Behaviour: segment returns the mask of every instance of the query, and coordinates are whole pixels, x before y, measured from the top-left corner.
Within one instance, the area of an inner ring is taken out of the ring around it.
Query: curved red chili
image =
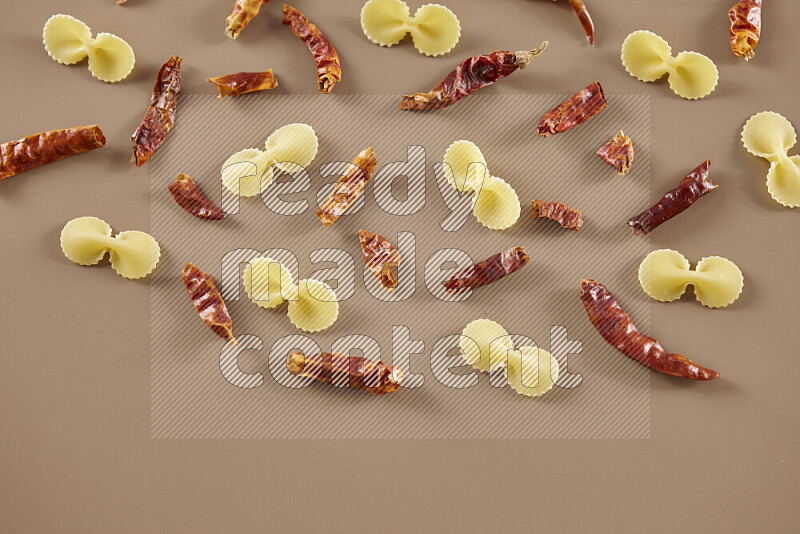
[[[382,361],[359,357],[352,357],[342,354],[323,353],[314,355],[306,356],[300,351],[294,351],[288,356],[287,366],[290,373],[300,376],[308,377],[323,383],[331,383],[335,375],[347,375],[349,379],[349,388],[354,389],[363,389],[374,395],[388,394],[397,390],[402,382],[403,375],[402,370],[386,365]]]
[[[187,291],[198,314],[205,324],[216,334],[226,340],[232,340],[236,344],[232,330],[232,321],[225,304],[210,274],[204,273],[191,263],[187,263],[182,272],[182,277]]]
[[[181,58],[173,55],[160,69],[154,87],[149,106],[141,123],[130,139],[135,143],[133,150],[132,163],[138,167],[145,163],[163,143],[173,127],[177,108],[177,99],[181,89]]]
[[[543,115],[536,127],[538,135],[545,137],[564,132],[584,122],[607,107],[607,102],[601,84],[596,81],[563,102],[553,109]]]
[[[341,67],[337,51],[317,26],[309,22],[306,16],[294,7],[284,4],[283,9],[284,16],[283,23],[289,25],[295,35],[305,42],[308,48],[317,64],[317,74],[320,93],[330,93],[336,83],[340,82],[342,74]]]
[[[530,259],[526,253],[525,248],[520,246],[498,253],[483,261],[459,271],[443,284],[449,292],[455,292],[467,288],[474,288],[490,284],[495,281],[512,273],[526,265]]]
[[[205,196],[190,176],[183,174],[179,174],[175,181],[167,187],[174,199],[180,206],[193,215],[200,218],[211,220],[219,220],[225,217],[226,213]]]
[[[731,8],[729,12],[730,28],[730,42],[733,53],[737,56],[746,60],[751,59],[755,53],[754,49],[760,38],[762,14],[762,0],[742,0]]]

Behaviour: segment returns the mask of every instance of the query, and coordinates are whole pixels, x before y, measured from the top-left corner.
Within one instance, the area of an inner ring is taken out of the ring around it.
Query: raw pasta
[[[550,353],[541,348],[525,346],[508,352],[507,376],[508,383],[519,394],[531,397],[538,397],[548,392],[553,386],[559,375],[559,367],[556,359],[552,357]]]
[[[503,230],[509,228],[519,219],[521,208],[518,196],[512,187],[502,179],[491,175],[487,167],[483,154],[473,142],[460,140],[451,144],[445,152],[443,159],[443,171],[449,184],[460,192],[468,192],[474,195],[472,199],[473,214],[484,227],[494,230]]]
[[[479,319],[469,323],[462,331],[460,345],[465,361],[480,371],[491,371],[502,367],[505,360],[507,351],[513,348],[511,338],[506,330],[499,324],[488,319]]]
[[[398,43],[409,33],[418,51],[429,56],[438,56],[449,52],[454,48],[460,38],[461,30],[460,24],[454,13],[446,7],[438,4],[427,4],[420,7],[412,17],[408,6],[403,0],[369,0],[363,7],[361,13],[361,23],[363,31],[369,40],[379,45],[389,47]]]
[[[339,306],[334,291],[321,281],[310,279],[303,279],[298,284],[298,299],[289,302],[288,309],[288,316],[293,325],[300,329],[311,333],[320,331],[329,327],[336,321],[339,311]]]
[[[751,117],[744,126],[741,136],[744,146],[751,154],[768,160],[770,164],[766,182],[768,191],[775,201],[787,207],[800,207],[800,155],[788,156],[788,152],[796,143],[797,137],[794,127],[786,118],[775,112],[761,112]]]
[[[268,309],[277,307],[288,298],[297,298],[297,290],[290,271],[280,263],[267,257],[252,259],[245,267],[243,282],[246,291],[249,297],[256,305]]]
[[[69,15],[57,14],[48,19],[43,30],[43,42],[48,55],[59,63],[69,65],[79,62],[88,56],[88,67],[93,77],[105,82],[117,82],[127,77],[133,69],[135,62],[135,55],[130,45],[118,36],[108,33],[99,33],[93,39],[91,30],[85,23]]]
[[[673,57],[671,48],[667,41],[654,33],[643,29],[629,34],[623,43],[621,56],[623,65],[629,74],[642,81],[653,82],[667,74],[670,88],[681,97],[694,100],[707,96],[714,90],[718,82],[718,71],[712,60],[702,54],[684,51]]]
[[[641,263],[639,269],[639,280],[643,289],[650,297],[663,302],[676,300],[683,294],[689,284],[693,284],[696,299],[709,308],[719,308],[729,305],[740,296],[743,286],[743,275],[737,266],[728,259],[716,256],[703,258],[697,265],[696,269],[692,271],[688,260],[678,252],[670,249],[652,251]]]
[[[260,194],[273,180],[273,166],[286,172],[296,171],[298,166],[307,167],[313,161],[318,149],[318,139],[312,127],[306,124],[296,123],[277,128],[266,140],[264,150],[252,148],[239,151],[229,157],[222,166],[221,175],[222,182],[231,193],[244,197],[251,197]]]
[[[154,238],[148,234],[138,231],[125,231],[112,238],[112,228],[104,221],[95,217],[81,217],[69,221],[62,230],[60,239],[62,251],[71,261],[85,266],[98,264],[110,252],[111,267],[121,276],[130,279],[137,279],[148,275],[155,269],[160,257],[160,247]]]

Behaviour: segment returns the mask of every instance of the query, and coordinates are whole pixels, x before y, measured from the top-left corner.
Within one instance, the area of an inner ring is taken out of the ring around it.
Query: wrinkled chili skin
[[[227,17],[225,34],[232,39],[236,39],[238,35],[259,12],[261,7],[268,3],[271,0],[236,0],[232,13]]]
[[[320,93],[330,93],[336,83],[341,80],[342,71],[337,51],[315,24],[310,23],[305,15],[295,8],[284,4],[283,9],[284,16],[283,23],[289,25],[295,35],[305,42],[317,64],[317,74]]]
[[[401,371],[385,364],[379,360],[374,360],[361,357],[352,357],[342,354],[324,353],[306,356],[302,352],[294,351],[289,355],[287,363],[288,370],[292,374],[311,378],[322,383],[332,383],[334,376],[348,375],[350,389],[363,389],[374,395],[380,395],[394,392],[399,388],[402,378]]]
[[[533,200],[531,204],[531,211],[534,218],[547,218],[559,223],[562,228],[578,231],[582,227],[583,221],[581,212],[564,204],[555,202],[545,202],[537,200]]]
[[[729,12],[730,28],[730,37],[731,49],[735,55],[746,60],[751,59],[755,54],[754,49],[760,38],[762,14],[762,0],[743,0],[731,8]]]
[[[628,314],[623,310],[607,288],[593,279],[581,280],[580,296],[592,324],[606,341],[619,351],[643,365],[664,374],[694,380],[712,380],[721,376],[718,372],[701,366],[681,355],[668,353],[658,341],[639,332]]]
[[[384,289],[391,291],[398,285],[397,279],[392,269],[392,266],[397,266],[401,258],[399,253],[395,247],[387,240],[383,237],[375,233],[363,230],[359,230],[359,237],[366,263],[377,278]]]
[[[634,152],[631,139],[620,130],[614,138],[597,150],[596,154],[607,163],[615,167],[619,175],[623,175],[627,174],[633,162]]]
[[[0,146],[0,180],[10,177],[45,164],[51,163],[72,156],[103,147],[107,141],[98,125],[90,125],[50,131],[30,135],[18,140],[5,143]]]
[[[628,225],[632,228],[636,235],[645,235],[663,223],[685,210],[701,197],[717,188],[717,184],[710,179],[710,160],[706,160],[686,176],[677,187],[667,193],[654,205],[635,217],[627,221]]]
[[[271,69],[264,72],[243,72],[206,79],[217,87],[219,95],[218,98],[229,97],[264,90],[276,88],[278,84]]]
[[[163,143],[173,126],[176,114],[178,96],[181,89],[181,57],[171,56],[167,62],[160,68],[148,109],[140,125],[131,137],[135,144],[133,151],[132,162],[135,166],[139,167],[145,163]]]
[[[204,273],[191,263],[187,263],[182,272],[182,277],[187,291],[198,314],[203,321],[215,334],[224,339],[233,340],[232,321],[221,295],[217,289],[211,275]]]
[[[538,123],[536,128],[538,135],[545,137],[555,134],[562,133],[584,122],[607,107],[607,102],[600,82],[594,82],[557,106],[557,107],[544,114]]]
[[[497,254],[479,263],[456,272],[451,278],[443,283],[446,289],[452,293],[468,288],[475,288],[489,284],[512,273],[526,265],[530,259],[523,247],[515,247]]]
[[[316,214],[325,227],[334,223],[356,200],[363,192],[377,165],[377,161],[373,149],[369,147],[360,153],[344,174],[335,185],[331,194],[320,206]]]
[[[594,27],[592,19],[583,1],[584,0],[568,0],[569,5],[573,8],[577,16],[586,35],[589,44],[594,46]],[[557,1],[559,0],[552,0]]]
[[[178,205],[193,215],[200,218],[210,220],[219,220],[225,217],[226,213],[203,194],[201,190],[191,178],[185,174],[179,174],[176,180],[168,186],[168,190]]]

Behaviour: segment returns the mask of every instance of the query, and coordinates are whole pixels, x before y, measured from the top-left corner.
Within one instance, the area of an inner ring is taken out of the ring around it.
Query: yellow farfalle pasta
[[[703,258],[697,265],[696,269],[692,271],[688,260],[679,252],[668,249],[652,251],[641,263],[639,269],[639,280],[643,289],[650,297],[663,302],[676,300],[683,294],[689,284],[693,285],[696,299],[709,308],[719,308],[729,305],[740,296],[743,286],[743,276],[739,268],[728,259],[716,256]]]
[[[129,279],[137,279],[148,275],[155,269],[160,257],[160,247],[154,238],[148,234],[138,231],[125,231],[112,238],[112,228],[104,221],[95,217],[81,217],[69,221],[62,230],[60,239],[62,251],[72,261],[80,265],[88,266],[98,264],[109,252],[111,266],[119,275]]]
[[[775,112],[761,112],[751,117],[744,126],[741,136],[744,147],[753,155],[766,159],[771,163],[766,180],[768,192],[775,201],[785,206],[794,208],[800,206],[800,155],[788,156],[788,152],[796,143],[797,138],[795,129],[786,118]]]
[[[99,33],[93,39],[91,30],[85,23],[69,15],[58,14],[52,16],[46,23],[43,30],[43,42],[48,55],[57,62],[68,65],[74,64],[88,57],[88,67],[92,75],[99,80],[112,83],[120,81],[128,76],[134,68],[135,56],[132,47],[118,36],[108,33]]]
[[[363,31],[369,40],[382,46],[390,47],[400,42],[409,33],[418,51],[429,56],[438,56],[449,52],[458,42],[461,32],[460,24],[454,13],[446,7],[436,4],[426,4],[419,8],[412,18],[409,7],[403,0],[369,0],[363,7],[361,13],[361,23]]]
[[[558,379],[559,368],[557,362],[547,351],[533,347],[514,347],[511,337],[501,325],[489,319],[479,319],[469,323],[462,332],[459,344],[463,359],[479,371],[490,372],[506,366],[507,379],[510,386],[519,394],[531,397],[538,397],[550,390]]]
[[[249,298],[258,306],[269,309],[274,308],[288,300],[288,315],[290,322],[298,328],[307,332],[316,332],[326,329],[336,321],[339,311],[339,305],[334,291],[321,281],[310,279],[302,279],[295,286],[290,272],[284,265],[270,258],[263,257],[252,259],[245,268],[243,283]]]
[[[251,197],[260,194],[273,180],[273,166],[286,172],[295,172],[298,166],[303,167],[309,166],[318,152],[318,139],[312,127],[306,124],[296,123],[283,126],[272,133],[265,142],[265,150],[251,148],[239,151],[229,157],[222,166],[221,175],[222,182],[231,193],[244,197]]]
[[[501,230],[509,228],[519,219],[521,208],[518,196],[512,187],[502,179],[491,175],[488,170],[483,154],[474,143],[464,140],[454,141],[446,150],[443,159],[443,172],[449,184],[460,192],[469,192],[474,195],[472,199],[473,214],[483,226],[493,230]]]
[[[661,37],[649,31],[640,30],[629,34],[623,43],[621,56],[622,62],[627,72],[641,81],[652,82],[666,75],[671,89],[681,97],[694,100],[705,97],[714,90],[718,82],[718,71],[712,60],[700,53],[683,51],[673,58],[670,45]]]

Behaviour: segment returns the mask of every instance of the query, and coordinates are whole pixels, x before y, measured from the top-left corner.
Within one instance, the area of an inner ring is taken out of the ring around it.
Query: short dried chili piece
[[[206,79],[217,87],[219,93],[218,98],[234,96],[252,92],[277,88],[278,83],[273,74],[272,69],[262,72],[243,72],[215,77]]]
[[[398,266],[401,258],[397,249],[387,240],[383,236],[364,230],[359,230],[359,236],[360,242],[365,259],[367,265],[379,281],[382,287],[388,291],[393,291],[398,284],[393,268]]]
[[[562,228],[579,231],[583,224],[582,213],[578,210],[571,208],[564,204],[555,202],[546,202],[537,200],[533,200],[531,204],[531,211],[534,218],[545,218],[553,220],[559,223]]]
[[[449,292],[454,293],[467,288],[475,288],[489,284],[512,273],[526,265],[530,259],[526,253],[525,248],[520,246],[498,253],[479,263],[456,272],[451,278],[442,283]]]
[[[363,389],[374,395],[388,394],[396,391],[402,382],[403,374],[402,370],[385,364],[381,361],[360,357],[352,357],[342,354],[323,353],[314,355],[306,356],[301,351],[294,351],[288,356],[287,367],[291,374],[310,378],[323,383],[331,383],[335,377],[348,377],[348,384],[350,389]]]
[[[633,161],[634,156],[634,152],[631,139],[624,134],[622,130],[619,130],[615,137],[598,149],[596,154],[607,163],[615,167],[619,175],[625,175],[629,171]]]
[[[362,194],[367,182],[371,177],[377,165],[377,161],[373,149],[369,147],[357,156],[353,163],[335,185],[331,194],[320,206],[316,214],[325,227],[333,224],[356,200]]]
[[[231,340],[236,344],[232,330],[232,321],[225,304],[210,274],[204,273],[191,263],[187,263],[182,272],[182,277],[187,291],[198,314],[203,321],[215,334],[224,339]]]
[[[742,0],[731,8],[728,14],[730,21],[730,36],[731,49],[735,55],[746,60],[751,59],[755,54],[754,49],[760,39],[762,13],[761,8],[762,4],[762,0]]]
[[[68,157],[103,147],[107,141],[98,125],[90,125],[50,131],[33,134],[18,140],[5,143],[0,146],[0,180],[10,177],[45,164],[51,163]]]
[[[686,176],[677,187],[668,192],[654,205],[635,217],[627,221],[628,225],[632,228],[636,235],[644,235],[650,232],[664,222],[672,218],[692,205],[696,200],[717,188],[717,184],[710,179],[710,160],[706,160]]]
[[[602,87],[599,82],[594,82],[548,112],[543,115],[537,125],[537,134],[545,137],[564,132],[584,122],[607,107],[607,103]]]
[[[330,93],[336,83],[340,82],[342,73],[339,58],[335,49],[318,27],[308,21],[307,17],[298,10],[284,3],[283,10],[284,16],[283,23],[289,25],[295,35],[305,42],[317,64],[317,72],[319,91],[323,93]]]
[[[133,150],[132,163],[138,167],[144,164],[155,152],[162,145],[174,124],[177,106],[177,99],[181,89],[181,58],[173,55],[161,67],[155,84],[148,109],[140,125],[131,137],[135,144]]]
[[[211,220],[219,220],[225,217],[226,213],[205,196],[197,184],[192,180],[190,176],[180,173],[174,182],[169,185],[168,189],[177,204],[193,215],[200,218]]]
[[[589,44],[594,46],[594,27],[593,22],[586,6],[582,0],[567,0],[577,15],[583,29],[585,33]]]
[[[226,24],[225,35],[235,40],[239,34],[259,12],[261,7],[268,3],[271,0],[236,0],[232,13],[226,18]]]
[[[546,49],[548,44],[546,40],[535,50],[514,52],[508,51],[497,51],[484,55],[474,56],[466,59],[457,67],[441,82],[429,92],[403,96],[399,106],[400,110],[427,110],[444,108],[454,104],[469,95],[482,88],[493,84],[500,79],[507,77],[518,69],[524,69]]]
[[[712,380],[721,376],[718,372],[701,366],[681,355],[668,353],[658,341],[639,332],[629,316],[619,305],[617,301],[605,286],[592,279],[583,279],[581,283],[580,295],[591,323],[606,341],[619,351],[643,365],[664,374],[695,380]]]

